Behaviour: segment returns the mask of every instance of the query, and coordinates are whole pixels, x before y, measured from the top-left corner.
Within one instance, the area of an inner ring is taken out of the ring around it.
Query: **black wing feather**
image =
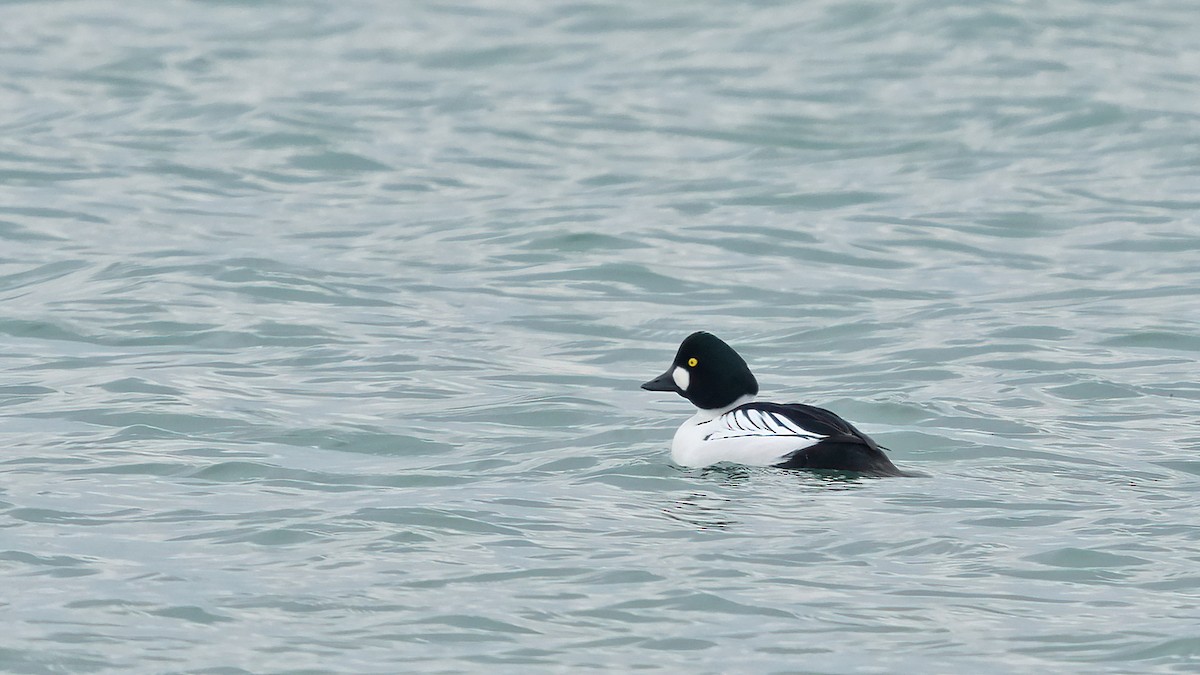
[[[749,418],[749,409],[782,417],[804,430],[823,437],[819,442],[796,451],[775,466],[782,468],[841,471],[849,471],[878,476],[902,476],[907,475],[896,467],[886,456],[874,440],[831,411],[803,404],[785,404],[752,402],[736,408],[734,414],[740,411]]]
[[[749,410],[773,414],[785,418],[799,427],[813,434],[834,439],[851,441],[855,440],[877,448],[875,442],[848,422],[829,410],[803,404],[785,404],[758,402],[752,402],[734,409],[734,420],[739,412],[749,418]]]

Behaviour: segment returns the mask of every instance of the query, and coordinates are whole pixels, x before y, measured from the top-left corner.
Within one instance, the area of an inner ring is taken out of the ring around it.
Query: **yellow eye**
[[[689,358],[687,363],[689,367],[694,367],[696,366],[698,362],[696,358],[692,357],[693,358]]]

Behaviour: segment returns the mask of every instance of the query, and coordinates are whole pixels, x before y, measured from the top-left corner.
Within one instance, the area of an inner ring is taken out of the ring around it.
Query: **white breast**
[[[729,412],[713,417],[704,410],[687,421],[677,430],[672,443],[672,459],[678,464],[691,467],[708,466],[722,461],[754,466],[768,466],[782,462],[789,454],[817,443],[823,437],[805,430],[781,415],[760,410],[748,409]]]

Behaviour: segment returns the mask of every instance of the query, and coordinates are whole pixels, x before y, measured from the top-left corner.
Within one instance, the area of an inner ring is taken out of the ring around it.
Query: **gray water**
[[[805,673],[1200,672],[1200,52],[1200,12],[1193,1],[632,2],[22,1],[0,2],[0,579],[0,670],[16,673],[520,672]],[[846,479],[768,469],[685,470],[669,464],[670,435],[691,410],[685,400],[636,388],[665,369],[684,335],[710,329],[738,348],[757,372],[766,399],[831,407],[891,448],[893,461],[922,479]]]

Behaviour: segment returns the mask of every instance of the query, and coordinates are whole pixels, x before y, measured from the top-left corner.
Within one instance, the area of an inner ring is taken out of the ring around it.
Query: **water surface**
[[[103,2],[0,2],[0,354],[0,568],[5,580],[0,669],[12,672],[690,672],[832,673],[1193,672],[1200,669],[1200,384],[1200,159],[1200,16],[1190,1],[669,3]],[[893,449],[892,460],[926,478],[859,481],[764,469],[683,470],[668,463],[669,437],[689,411],[685,400],[636,389],[667,366],[680,339],[696,328],[718,333],[748,358],[768,398],[829,406]]]

